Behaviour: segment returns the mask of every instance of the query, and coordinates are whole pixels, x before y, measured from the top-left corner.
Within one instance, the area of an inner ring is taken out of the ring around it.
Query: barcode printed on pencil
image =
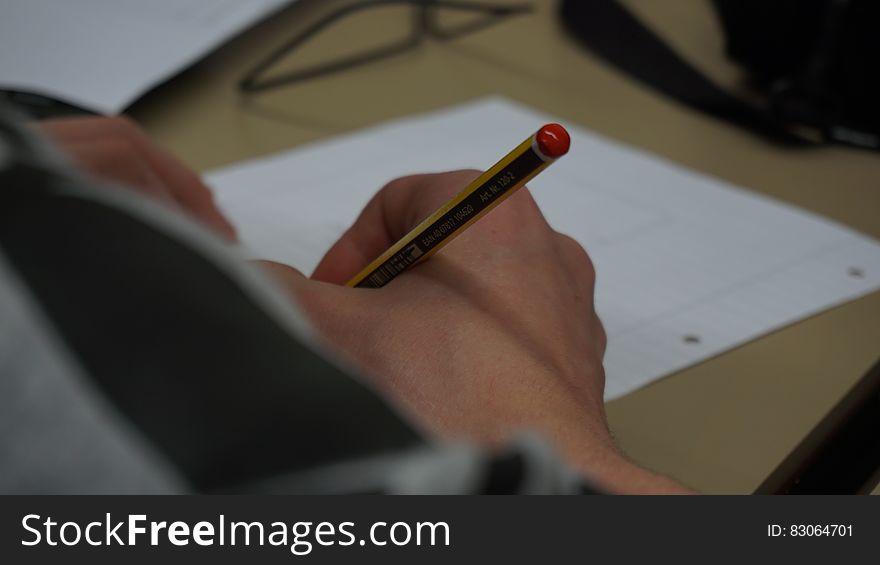
[[[366,280],[367,284],[365,286],[377,288],[382,286],[391,280],[397,273],[386,267],[382,266],[371,274]]]
[[[410,264],[415,261],[412,259],[408,260],[404,259],[398,261],[396,257],[395,258],[376,269],[367,279],[369,286],[376,287],[380,287],[384,285],[405,269]]]
[[[415,244],[410,246],[391,258],[373,272],[365,281],[364,286],[377,288],[384,285],[417,260],[423,253]]]

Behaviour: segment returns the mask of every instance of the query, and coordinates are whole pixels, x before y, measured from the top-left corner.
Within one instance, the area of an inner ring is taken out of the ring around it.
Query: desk
[[[129,112],[148,132],[199,170],[273,152],[403,115],[436,109],[488,94],[501,94],[689,167],[820,213],[880,239],[880,158],[877,154],[837,148],[800,152],[769,146],[752,135],[702,116],[650,92],[590,56],[563,34],[556,16],[556,2],[539,1],[537,13],[519,17],[452,43],[428,43],[400,57],[310,82],[276,89],[246,100],[236,92],[236,80],[255,60],[326,10],[329,2],[305,0],[247,33],[138,102]],[[880,292],[806,320],[674,375],[609,404],[610,425],[624,450],[635,460],[704,492],[750,493],[859,378],[880,354]],[[689,58],[724,84],[735,85],[739,72],[722,57],[720,32],[706,0],[679,0],[674,3],[630,0],[628,4]],[[363,13],[341,35],[375,33],[404,22]]]

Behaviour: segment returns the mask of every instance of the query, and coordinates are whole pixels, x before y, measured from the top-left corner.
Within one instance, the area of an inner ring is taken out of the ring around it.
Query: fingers
[[[228,239],[234,241],[236,237],[236,232],[230,221],[226,219],[215,203],[212,192],[201,180],[199,176],[192,171],[171,154],[151,144],[144,134],[139,130],[135,130],[136,138],[140,139],[147,158],[181,205],[196,217],[202,220]]]
[[[343,285],[355,275],[374,258],[369,249],[377,246],[375,243],[367,243],[349,229],[325,254],[315,269],[311,277],[314,280],[336,284]]]
[[[87,152],[94,154],[109,143],[128,148],[128,152],[122,155],[117,152],[112,163],[107,159],[92,159],[84,164],[82,159],[77,160],[96,176],[123,183],[131,182],[131,175],[125,172],[126,166],[139,167],[144,164],[152,170],[152,175],[163,185],[165,194],[191,215],[205,223],[225,238],[235,240],[235,229],[217,208],[210,190],[193,172],[169,153],[153,144],[135,124],[126,118],[73,118],[43,121],[39,126],[67,151],[81,154]],[[147,194],[156,195],[155,190],[145,190]],[[136,188],[146,188],[141,185],[135,185]]]
[[[343,284],[412,229],[462,190],[481,173],[475,170],[460,170],[445,173],[414,175],[397,179],[387,184],[371,199],[355,222],[326,254],[312,275],[312,279],[339,284]],[[502,245],[529,238],[529,230],[536,227],[550,233],[550,228],[527,189],[523,188],[465,232],[461,237],[475,237],[475,231],[491,232],[495,244]]]
[[[343,284],[369,263],[411,230],[415,226],[461,190],[470,182],[479,175],[479,171],[463,170],[448,173],[416,175],[396,179],[383,187],[369,202],[354,223],[330,249],[325,255],[313,273],[312,278],[321,281]]]
[[[66,153],[75,164],[88,171],[101,171],[101,177],[137,191],[146,194],[175,207],[179,206],[176,200],[152,168],[132,147],[124,138],[108,138],[89,142],[72,142],[65,146]]]

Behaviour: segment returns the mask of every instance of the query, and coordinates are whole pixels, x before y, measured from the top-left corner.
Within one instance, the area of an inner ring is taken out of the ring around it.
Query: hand
[[[132,122],[125,118],[88,117],[49,120],[37,123],[38,128],[56,142],[75,163],[94,176],[136,190],[182,211],[193,218],[200,221],[224,238],[232,241],[236,239],[235,229],[216,206],[209,188],[200,180],[198,176],[170,154],[157,146]]]
[[[593,308],[594,271],[586,252],[573,240],[552,230],[526,188],[521,190],[476,223],[429,260],[413,268],[378,290],[338,287],[474,178],[477,172],[460,172],[406,177],[390,183],[374,197],[351,228],[331,247],[310,280],[277,263],[268,266],[292,291],[320,333],[354,360],[379,387],[402,404],[405,411],[430,432],[446,438],[463,438],[491,445],[505,441],[512,433],[526,429],[538,430],[578,467],[613,490],[676,489],[674,483],[633,466],[619,454],[609,433],[603,405],[605,332]]]

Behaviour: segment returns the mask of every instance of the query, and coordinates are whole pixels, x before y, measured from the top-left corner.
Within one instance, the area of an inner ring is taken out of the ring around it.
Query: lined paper
[[[824,218],[665,161],[567,124],[572,137],[572,152],[529,183],[531,191],[552,226],[580,242],[589,251],[597,270],[596,306],[609,337],[606,358],[606,399],[619,397],[657,379],[808,316],[880,288],[880,243]],[[224,209],[239,228],[242,241],[254,255],[287,263],[311,273],[324,253],[349,226],[372,195],[389,180],[406,174],[488,166],[545,123],[559,120],[497,97],[421,116],[407,118],[300,149],[223,168],[206,175]]]

